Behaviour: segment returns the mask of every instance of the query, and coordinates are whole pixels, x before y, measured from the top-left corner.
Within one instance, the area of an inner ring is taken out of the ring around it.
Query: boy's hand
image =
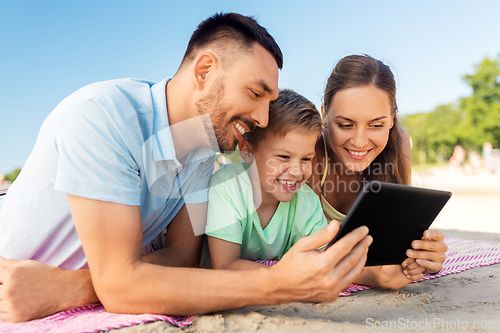
[[[446,257],[445,253],[448,248],[444,242],[444,236],[441,232],[434,230],[426,230],[421,240],[416,240],[412,242],[412,250],[407,250],[407,255],[410,259],[414,259],[414,264],[410,261],[405,260],[407,266],[410,272],[417,270],[415,264],[424,268],[423,274],[429,274],[439,272],[442,268]]]

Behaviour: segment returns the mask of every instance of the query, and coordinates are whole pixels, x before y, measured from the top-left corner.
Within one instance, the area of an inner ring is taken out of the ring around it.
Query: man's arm
[[[91,303],[95,303],[99,301],[94,291],[89,270],[65,270],[36,262],[32,260],[13,260],[0,257],[0,320],[11,322],[21,322],[46,316],[57,312]]]
[[[0,257],[0,300],[0,320],[11,322],[21,322],[43,317],[71,308],[99,302],[91,280],[89,269],[73,270],[65,270],[47,265],[31,260],[13,260]],[[190,223],[183,223],[188,217],[186,206],[183,206],[177,215],[167,227],[168,233],[167,242],[165,248],[142,257],[144,261],[159,265],[177,267],[197,267],[200,259],[200,249],[202,245],[202,236],[195,237]],[[206,210],[206,203],[192,205],[193,210],[200,211]]]
[[[291,248],[278,264],[269,269],[258,269],[244,273],[236,272],[173,268],[165,268],[167,275],[152,276],[152,285],[165,276],[182,281],[169,286],[175,290],[161,290],[159,294],[169,302],[175,299],[175,304],[182,303],[178,310],[164,311],[169,314],[193,314],[260,304],[275,304],[293,301],[333,302],[338,296],[339,292],[347,288],[353,279],[360,274],[366,260],[366,253],[371,240],[366,229],[358,229],[346,236],[325,252],[315,251],[334,237],[338,230],[338,224],[334,222],[313,236],[303,238]],[[0,320],[16,322],[42,317],[64,309],[98,301],[89,278],[89,270],[67,271],[30,261],[0,260],[0,266],[5,269],[0,270],[1,295],[0,302]],[[137,313],[148,312],[146,307],[138,305]],[[148,301],[140,293],[136,299]],[[149,284],[145,279],[140,279],[140,284]],[[57,293],[52,290],[50,286],[57,288]],[[28,306],[26,299],[34,306]],[[13,266],[23,266],[18,269]],[[39,297],[33,298],[35,294]]]
[[[88,260],[94,286],[97,294],[108,311],[123,313],[159,313],[175,315],[198,314],[259,304],[273,304],[292,301],[332,301],[338,297],[338,292],[347,287],[354,277],[359,274],[366,259],[366,254],[371,238],[366,236],[367,232],[366,228],[357,230],[343,238],[342,242],[324,252],[320,253],[315,249],[331,240],[338,229],[338,224],[333,224],[313,236],[301,239],[283,258],[278,264],[269,269],[264,268],[246,271],[206,270],[157,266],[142,261],[140,255],[140,246],[142,238],[142,230],[139,207],[98,201],[69,195],[69,200],[72,214]]]

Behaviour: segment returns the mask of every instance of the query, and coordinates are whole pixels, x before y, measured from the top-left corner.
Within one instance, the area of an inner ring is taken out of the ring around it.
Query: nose
[[[302,178],[304,171],[301,163],[291,163],[289,166],[288,170],[287,170],[290,175],[296,179]]]
[[[263,127],[261,128],[267,127],[269,118],[269,105],[268,103],[260,107],[251,113],[250,118],[254,121],[256,126]]]
[[[361,149],[367,146],[368,142],[368,139],[367,134],[364,128],[357,128],[352,138],[351,139],[351,143],[353,147]]]

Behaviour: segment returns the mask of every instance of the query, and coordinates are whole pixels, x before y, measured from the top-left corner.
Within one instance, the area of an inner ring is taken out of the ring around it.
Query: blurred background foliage
[[[476,68],[474,74],[464,76],[465,82],[472,87],[472,94],[450,104],[437,106],[433,111],[402,116],[402,124],[412,139],[412,147],[413,161],[422,164],[432,164],[445,162],[452,156],[455,145],[460,145],[468,152],[474,151],[481,152],[483,143],[491,142],[494,148],[500,148],[500,55],[495,59],[485,58]]]
[[[7,181],[11,182],[11,183],[15,181],[15,180],[18,176],[21,171],[21,169],[17,169],[12,172],[8,174],[7,173],[4,177]]]

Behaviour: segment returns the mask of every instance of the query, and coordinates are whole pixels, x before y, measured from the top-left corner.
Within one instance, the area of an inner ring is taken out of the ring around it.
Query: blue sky
[[[462,79],[463,75],[472,73],[476,65],[486,56],[493,58],[500,54],[500,34],[500,1],[315,1],[272,1],[162,1],[156,0],[138,1],[78,1],[8,1],[0,0],[0,120],[2,135],[0,142],[0,172],[7,173],[23,165],[32,149],[43,120],[60,101],[77,89],[92,82],[125,77],[143,78],[158,81],[174,74],[179,64],[192,32],[201,21],[216,12],[236,12],[254,16],[275,37],[284,54],[284,68],[280,74],[280,88],[293,88],[307,97],[319,107],[326,78],[337,61],[347,54],[365,53],[380,59],[389,64],[395,73],[398,86],[397,96],[400,112],[407,113],[431,110],[438,105],[450,103],[471,92]]]

